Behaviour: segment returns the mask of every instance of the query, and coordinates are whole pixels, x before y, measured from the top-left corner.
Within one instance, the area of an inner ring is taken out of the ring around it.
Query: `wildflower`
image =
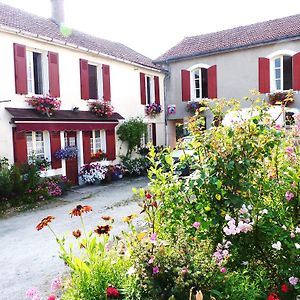
[[[51,291],[54,292],[60,289],[62,285],[61,278],[59,277],[55,278],[54,278],[51,283]]]
[[[196,229],[198,230],[201,224],[199,223],[201,222],[194,222],[192,226]]]
[[[107,288],[106,291],[107,298],[119,298],[119,291],[114,287],[111,286]]]
[[[290,235],[291,238],[295,238],[295,233],[293,232],[291,232]]]
[[[137,217],[137,214],[134,213],[134,214],[129,215],[125,217],[122,219],[124,222],[128,222],[128,223],[132,221],[133,219]]]
[[[74,216],[81,216],[82,213],[86,213],[92,211],[92,207],[90,206],[84,205],[86,206],[78,205],[70,212],[71,217]]]
[[[159,267],[155,266],[154,268],[153,266],[152,272],[153,270],[153,274],[158,274],[159,272]]]
[[[77,230],[72,232],[73,236],[77,239],[78,238],[81,236],[81,232],[78,228]]]
[[[38,290],[35,288],[30,288],[30,289],[26,291],[25,296],[26,294],[26,298],[32,298],[36,296],[37,294],[38,296]]]
[[[152,264],[154,261],[154,256],[151,256],[148,262],[148,264]]]
[[[285,152],[289,155],[290,155],[294,154],[294,150],[293,147],[289,146],[285,149]]]
[[[286,285],[285,283],[281,285],[281,290],[283,293],[287,293],[288,292],[288,288],[287,283]]]
[[[288,191],[285,193],[285,197],[287,201],[290,201],[293,197],[294,199],[294,194],[292,192]]]
[[[277,294],[273,292],[274,293],[269,294],[268,298],[266,299],[269,300],[280,300],[280,299]]]
[[[300,249],[300,244],[299,243],[295,243],[295,245],[296,249]]]
[[[100,235],[105,234],[109,235],[109,233],[112,228],[110,225],[105,225],[103,226],[97,226],[97,228],[93,231],[96,233]]]
[[[148,192],[146,192],[146,197],[147,199],[151,199],[152,197],[152,195]]]
[[[296,277],[293,276],[289,278],[289,283],[294,286],[297,285],[299,279]]]
[[[273,127],[277,130],[280,130],[281,129],[281,125],[279,124],[277,124]]]
[[[114,222],[114,219],[110,216],[103,216],[101,217],[104,221],[109,222]]]
[[[54,216],[47,216],[47,217],[42,219],[40,223],[36,226],[36,228],[38,231],[42,229],[47,226],[48,226],[48,224],[52,222],[55,218]]]
[[[227,271],[228,270],[224,267],[223,266],[220,270],[221,273],[226,273]]]
[[[151,241],[156,241],[157,239],[157,234],[155,233],[151,233],[150,238]]]
[[[282,249],[282,245],[280,241],[275,242],[277,243],[272,244],[272,248],[276,249],[277,250],[281,250]]]

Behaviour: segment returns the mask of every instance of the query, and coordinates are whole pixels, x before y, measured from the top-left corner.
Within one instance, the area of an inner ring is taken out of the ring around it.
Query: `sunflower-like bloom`
[[[52,222],[55,218],[54,216],[47,216],[47,217],[42,219],[40,223],[36,226],[36,228],[38,231],[42,229],[47,226],[48,226],[48,224]]]
[[[109,216],[103,216],[101,217],[104,221],[108,222],[112,222],[113,224],[114,220],[113,217]]]
[[[110,230],[111,232],[112,226],[108,225],[103,225],[105,226],[97,226],[97,228],[93,231],[96,233],[100,235],[105,234],[109,235]]]
[[[87,205],[83,206],[81,205],[77,205],[70,213],[71,217],[76,216],[80,216],[83,214],[81,213],[86,213],[92,211],[92,207]]]
[[[73,236],[77,239],[81,236],[81,231],[78,229],[72,232]]]

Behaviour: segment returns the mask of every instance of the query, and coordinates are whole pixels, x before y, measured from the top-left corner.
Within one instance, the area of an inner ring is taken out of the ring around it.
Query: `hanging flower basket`
[[[96,101],[89,102],[89,110],[94,113],[99,117],[109,117],[112,115],[113,111],[113,106],[111,106],[109,102],[105,101],[96,100]]]
[[[289,90],[289,91],[276,92],[276,93],[269,94],[269,103],[272,105],[283,105],[287,106],[292,103],[294,102],[294,95],[293,90]]]
[[[55,157],[58,159],[69,159],[73,158],[77,156],[77,151],[78,153],[77,147],[73,146],[68,146],[64,148],[62,148],[60,149],[55,152]]]
[[[186,108],[187,112],[194,114],[195,114],[198,109],[202,107],[206,107],[206,104],[202,101],[197,101],[193,100],[188,102]]]
[[[149,104],[145,106],[145,112],[147,116],[154,117],[161,113],[162,112],[162,108],[160,104],[152,103],[154,104]]]
[[[61,101],[62,100],[59,100],[50,96],[39,96],[41,97],[32,96],[32,97],[25,100],[29,105],[33,107],[39,112],[42,114],[47,116],[50,117],[53,115],[53,112],[60,109]]]

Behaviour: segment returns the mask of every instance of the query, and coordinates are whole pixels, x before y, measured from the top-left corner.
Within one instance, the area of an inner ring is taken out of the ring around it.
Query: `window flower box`
[[[89,102],[89,110],[95,114],[99,117],[109,117],[112,115],[113,111],[113,107],[109,102],[105,101],[96,100],[96,101]]]
[[[62,148],[60,149],[55,152],[55,157],[58,159],[68,159],[75,158],[77,155],[77,151],[78,153],[77,147],[73,146],[68,146],[64,148]]]
[[[155,117],[162,112],[162,108],[160,104],[152,103],[153,104],[149,104],[145,106],[145,113],[146,115],[151,117]]]
[[[60,109],[61,102],[62,101],[50,96],[33,96],[25,100],[30,106],[34,107],[37,111],[46,116],[51,117],[55,111]]]
[[[187,112],[194,114],[195,114],[198,109],[202,107],[206,107],[207,106],[204,101],[203,101],[192,100],[188,102],[186,108]]]
[[[104,151],[100,150],[99,149],[96,153],[92,153],[91,155],[91,159],[94,161],[98,161],[106,159],[106,153]]]
[[[268,95],[269,99],[269,103],[272,105],[282,105],[287,106],[292,103],[294,102],[294,95],[293,90],[288,90],[290,91],[282,91],[273,93]]]

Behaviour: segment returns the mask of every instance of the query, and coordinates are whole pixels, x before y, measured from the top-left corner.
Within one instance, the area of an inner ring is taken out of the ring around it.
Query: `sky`
[[[182,40],[186,36],[190,36],[217,31],[258,22],[287,16],[300,13],[300,0],[205,0],[153,0],[149,1],[141,0],[65,0],[65,25],[99,37],[122,43],[147,56],[154,59]],[[5,3],[44,17],[51,17],[51,0],[0,0]]]

